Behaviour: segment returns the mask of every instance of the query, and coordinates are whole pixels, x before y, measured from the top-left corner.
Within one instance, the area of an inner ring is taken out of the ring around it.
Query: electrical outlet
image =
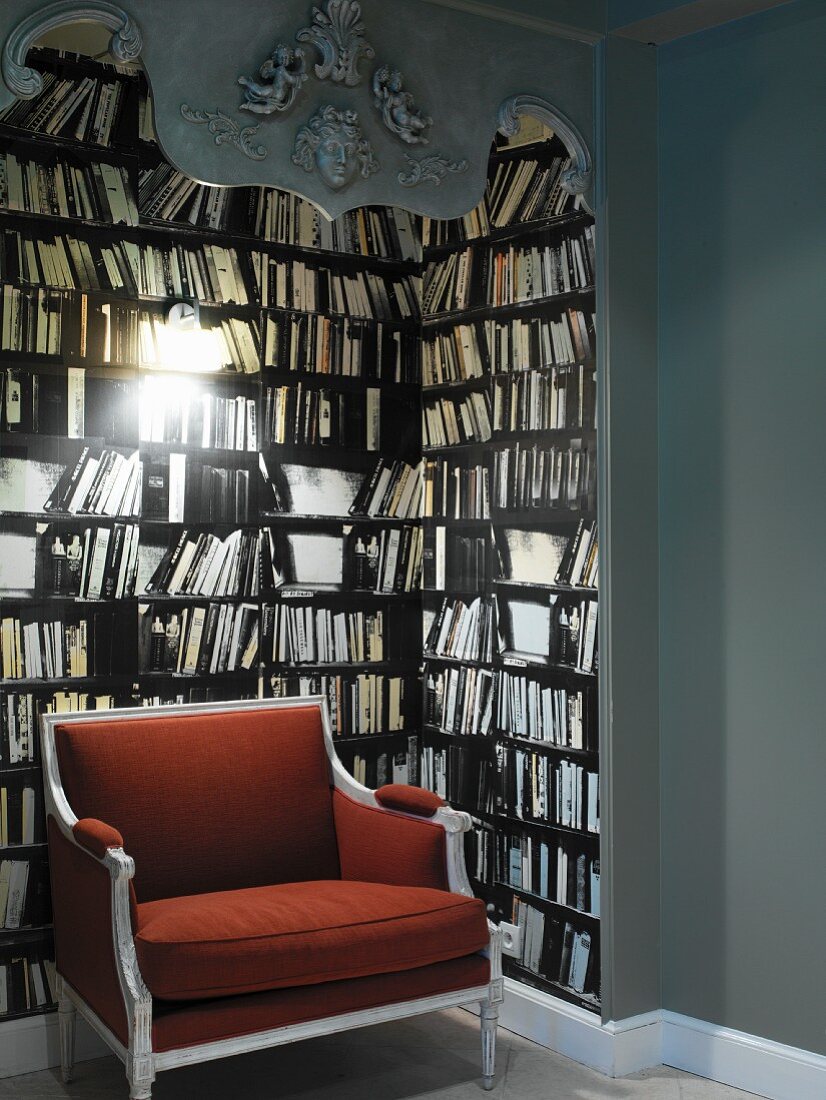
[[[503,954],[517,958],[521,956],[521,932],[518,926],[505,923],[501,923],[500,928],[502,932],[502,948]]]

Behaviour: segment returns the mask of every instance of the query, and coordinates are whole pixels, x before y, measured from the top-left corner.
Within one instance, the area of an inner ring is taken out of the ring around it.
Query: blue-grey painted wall
[[[602,112],[597,159],[599,167],[598,245],[603,262],[598,304],[601,374],[599,439],[602,451],[600,497],[601,568],[600,648],[602,843],[603,921],[603,1002],[605,1019],[620,1020],[659,1008],[660,999],[659,898],[658,604],[657,519],[657,52],[637,42],[610,38],[599,50],[599,96]]]
[[[826,967],[824,842],[826,837],[826,675],[823,668],[826,621],[826,428],[826,201],[826,6],[819,0],[804,0],[665,48],[660,52],[660,482],[663,996],[665,1008],[826,1054]]]

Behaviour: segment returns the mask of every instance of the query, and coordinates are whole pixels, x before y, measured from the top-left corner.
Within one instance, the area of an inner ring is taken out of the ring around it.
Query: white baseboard
[[[670,1012],[655,1012],[603,1025],[596,1015],[506,978],[506,997],[500,1017],[501,1026],[609,1076],[620,1077],[661,1063],[774,1100],[793,1100],[826,1096],[826,1057],[765,1039]],[[57,1014],[19,1019],[0,1025],[0,1079],[40,1071],[60,1065]],[[76,1062],[109,1055],[109,1049],[79,1015],[77,1019]]]
[[[60,1065],[59,1033],[57,1013],[28,1017],[0,1024],[0,1079],[45,1070]],[[79,1062],[100,1057],[110,1053],[109,1049],[78,1014],[77,1018],[75,1060]]]
[[[801,1100],[805,1098],[826,1097],[826,1056],[817,1054],[738,1031],[666,1011],[662,1014],[662,1061],[666,1064],[774,1100]]]
[[[821,1055],[667,1011],[657,1011],[632,1018],[601,1024],[599,1017],[535,989],[506,979],[506,997],[500,1017],[502,1027],[608,1075],[617,1078],[662,1063],[773,1100],[794,1100],[826,1096],[826,1056]]]
[[[660,1063],[660,1014],[655,1012],[618,1022],[603,1025],[599,1016],[540,991],[506,978],[506,997],[500,1016],[500,1024],[507,1030],[514,1032],[611,1077],[619,1077]]]

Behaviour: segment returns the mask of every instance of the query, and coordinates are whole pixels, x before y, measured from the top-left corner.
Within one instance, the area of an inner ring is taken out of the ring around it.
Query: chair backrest
[[[307,703],[187,713],[149,712],[144,716],[110,714],[104,719],[75,719],[54,725],[54,741],[60,778],[67,801],[78,818],[98,818],[122,832],[125,849],[136,862],[135,888],[138,901],[279,883],[340,877],[337,845],[333,821],[329,769],[319,705]]]

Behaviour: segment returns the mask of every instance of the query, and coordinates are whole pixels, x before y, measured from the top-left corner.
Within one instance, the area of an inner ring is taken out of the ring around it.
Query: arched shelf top
[[[33,98],[41,92],[43,83],[41,74],[26,64],[28,52],[38,39],[53,30],[75,23],[92,22],[99,23],[112,32],[109,49],[112,55],[120,62],[127,63],[137,60],[143,48],[143,38],[140,28],[124,9],[108,0],[87,0],[83,4],[72,0],[56,0],[21,20],[12,30],[6,39],[2,53],[2,71],[3,79],[9,91],[19,98]]]
[[[583,202],[589,212],[593,214],[593,206],[588,197],[593,187],[593,162],[589,148],[575,125],[560,111],[545,99],[534,95],[518,94],[507,98],[500,106],[498,131],[505,136],[514,136],[518,131],[521,118],[527,116],[533,117],[554,131],[566,147],[574,163],[563,174],[560,185],[570,194],[583,196]]]
[[[36,9],[36,0],[0,6],[0,107],[18,98],[34,98],[43,88],[43,76],[27,62],[29,50],[50,31],[76,23],[98,23],[111,32],[110,53],[119,63],[142,63],[152,90],[154,123],[160,148],[174,167],[198,182],[215,186],[268,186],[305,197],[330,218],[367,205],[395,206],[436,219],[460,218],[474,207],[485,192],[490,145],[496,131],[513,134],[522,115],[535,115],[559,136],[573,160],[562,181],[564,189],[589,201],[594,169],[586,135],[594,134],[594,50],[582,43],[536,34],[421,0],[315,0],[247,0],[227,21],[225,0],[168,0],[55,0]],[[333,163],[327,145],[347,150],[343,166]],[[197,62],[186,65],[181,44],[185,35],[187,56]],[[518,55],[518,68],[504,62]]]

